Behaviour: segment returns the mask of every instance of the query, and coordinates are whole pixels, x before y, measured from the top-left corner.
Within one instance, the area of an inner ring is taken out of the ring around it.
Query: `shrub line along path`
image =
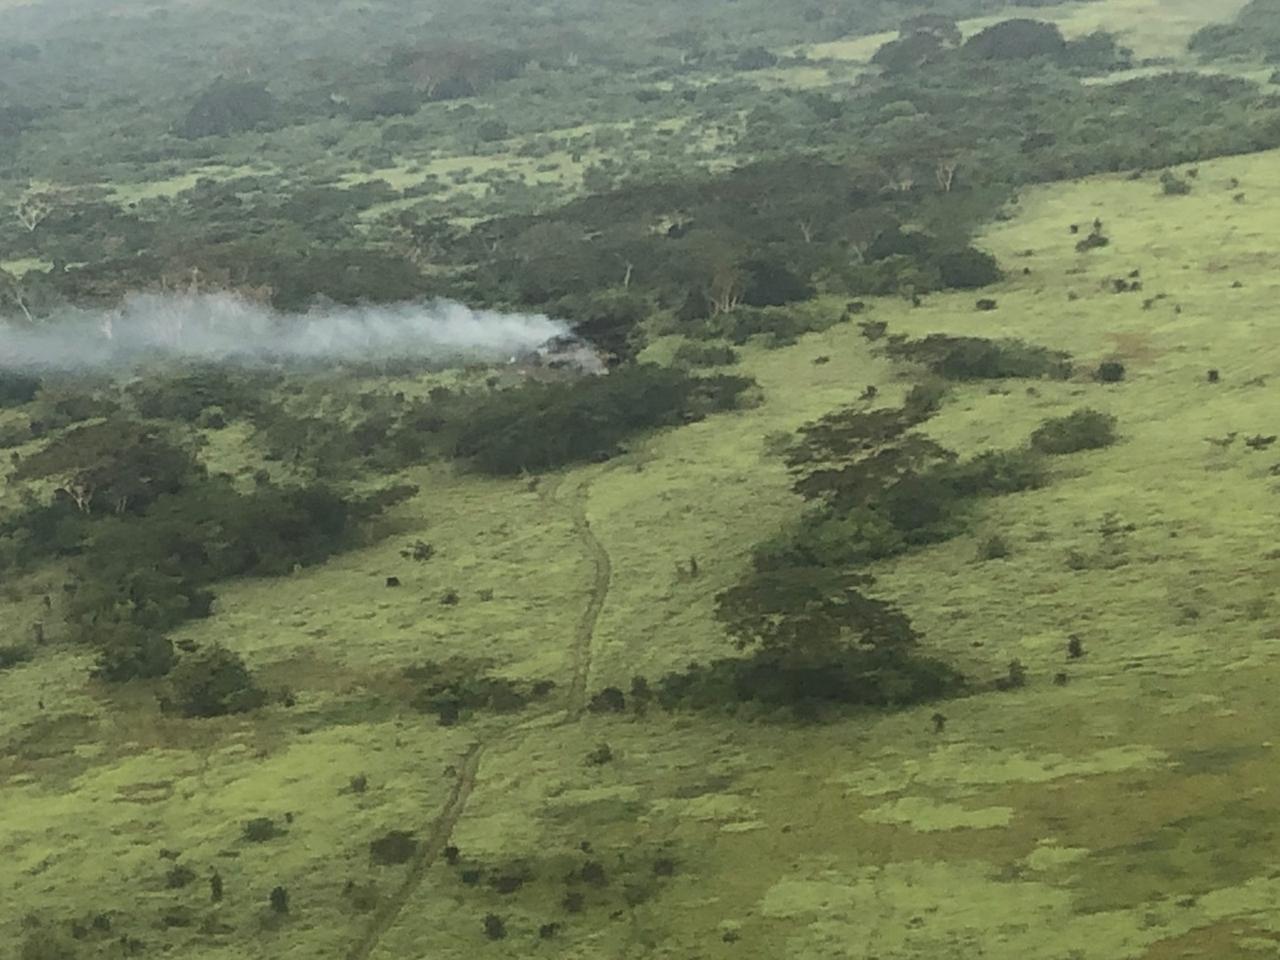
[[[469,747],[461,759],[454,785],[443,808],[431,825],[427,840],[419,848],[404,879],[392,898],[377,911],[364,935],[345,955],[345,960],[368,960],[384,936],[393,926],[449,842],[453,831],[463,814],[477,780],[481,760],[491,738],[480,738]],[[572,676],[560,719],[550,726],[560,726],[580,718],[587,708],[586,689],[591,667],[595,630],[612,581],[612,563],[608,552],[592,530],[586,511],[586,484],[577,485],[570,503],[566,504],[557,496],[564,480],[561,475],[540,492],[546,501],[567,508],[576,534],[592,560],[593,578],[591,594],[575,629],[572,650]],[[543,724],[549,714],[542,714],[512,728],[509,733],[518,733]]]

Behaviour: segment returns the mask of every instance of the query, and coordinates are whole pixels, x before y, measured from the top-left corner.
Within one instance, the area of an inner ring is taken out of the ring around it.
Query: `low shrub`
[[[1080,409],[1067,416],[1047,420],[1032,433],[1030,442],[1033,449],[1045,454],[1058,455],[1106,447],[1117,441],[1116,417],[1091,409]]]
[[[29,647],[14,645],[0,646],[0,670],[7,669],[29,661],[33,658],[33,652]]]
[[[187,717],[212,717],[252,710],[266,702],[266,694],[255,685],[249,670],[240,655],[226,648],[216,644],[183,658],[173,670],[170,677],[173,704]]]
[[[1094,377],[1097,381],[1105,383],[1115,383],[1124,380],[1126,371],[1123,363],[1116,361],[1105,361],[1099,365],[1095,372]]]

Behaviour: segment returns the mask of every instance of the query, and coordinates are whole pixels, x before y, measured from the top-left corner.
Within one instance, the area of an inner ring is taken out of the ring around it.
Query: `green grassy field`
[[[711,614],[714,594],[739,576],[752,544],[797,515],[800,505],[764,441],[849,401],[870,383],[891,403],[908,384],[846,323],[781,350],[746,349],[742,365],[764,388],[761,406],[652,437],[621,459],[529,483],[482,480],[431,467],[411,474],[422,492],[383,521],[383,540],[306,573],[222,588],[216,617],[181,630],[175,639],[227,643],[298,703],[207,722],[159,716],[147,684],[108,689],[85,681],[87,661],[61,652],[7,672],[0,686],[0,807],[7,855],[0,862],[0,936],[15,945],[34,922],[109,915],[111,932],[90,929],[73,956],[117,956],[122,934],[185,957],[902,958],[1203,958],[1277,956],[1280,943],[1270,668],[1279,658],[1276,452],[1217,447],[1202,438],[1276,429],[1280,344],[1269,329],[1278,281],[1270,229],[1280,194],[1280,155],[1265,154],[1201,164],[1190,197],[1163,197],[1154,179],[1104,178],[1024,192],[1012,218],[981,238],[1010,270],[995,313],[975,312],[972,295],[933,295],[919,310],[889,299],[871,306],[898,333],[1006,334],[1128,368],[1123,384],[1068,381],[958,387],[930,429],[943,444],[966,453],[1019,443],[1042,419],[1088,405],[1116,414],[1124,440],[1110,449],[1060,459],[1052,486],[989,503],[973,535],[878,566],[881,593],[898,599],[936,651],[980,681],[997,678],[1014,657],[1028,665],[1029,686],[945,703],[946,731],[932,733],[933,705],[808,727],[769,717],[677,715],[613,718],[581,714],[586,695],[730,651]],[[552,698],[521,713],[446,728],[408,708],[401,667],[455,655],[486,659],[498,675],[557,683]],[[420,858],[403,866],[371,866],[368,842],[392,828],[417,833]],[[44,574],[10,587],[9,624],[26,630]],[[1081,256],[1067,225],[1103,219],[1112,245]],[[998,530],[1013,546],[1009,559],[977,563],[977,539]],[[288,833],[261,844],[243,839],[243,822],[270,816]],[[432,540],[438,556],[419,566],[398,551],[418,536]],[[266,895],[278,883],[290,888],[290,917],[273,921]],[[1113,294],[1107,282],[1137,269],[1144,292]],[[226,898],[211,904],[205,877],[214,868],[225,878]],[[565,883],[589,859],[603,867],[592,882]],[[1082,636],[1086,658],[1066,663],[1067,634]],[[195,872],[189,886],[166,885],[175,862]],[[507,938],[487,940],[483,917],[501,916]],[[591,766],[583,758],[607,742],[615,760]],[[487,884],[502,874],[524,879],[505,895]],[[695,580],[675,571],[691,555],[702,561]],[[1100,534],[1108,513],[1132,532]],[[458,867],[440,858],[446,841],[462,851]],[[367,792],[343,791],[355,774],[368,776]],[[576,912],[562,902],[569,889],[584,894]]]

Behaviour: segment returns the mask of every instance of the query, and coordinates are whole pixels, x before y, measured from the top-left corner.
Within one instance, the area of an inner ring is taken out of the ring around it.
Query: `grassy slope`
[[[1280,198],[1280,156],[1270,154],[1203,164],[1191,197],[1163,198],[1153,180],[1103,179],[1024,193],[1019,214],[984,239],[1007,265],[1031,267],[996,290],[997,313],[975,313],[971,296],[935,296],[917,311],[887,300],[872,309],[900,332],[1009,333],[1093,359],[1123,358],[1129,380],[1107,388],[1087,382],[961,388],[934,425],[938,439],[962,451],[1018,443],[1040,419],[1086,403],[1118,414],[1125,442],[1110,450],[1064,459],[1052,488],[994,503],[980,525],[1011,540],[1011,559],[976,565],[974,536],[884,566],[881,589],[899,598],[936,647],[979,678],[996,677],[1014,656],[1029,666],[1029,688],[946,704],[947,732],[929,733],[931,707],[806,729],[713,716],[565,720],[576,670],[588,670],[587,690],[661,672],[727,649],[710,616],[713,593],[736,577],[751,544],[797,511],[781,469],[761,451],[767,434],[793,428],[877,383],[889,398],[902,386],[847,325],[782,351],[747,353],[743,364],[766,388],[762,407],[653,437],[627,459],[545,480],[540,489],[423,470],[420,497],[395,511],[392,538],[312,572],[223,590],[219,616],[183,632],[195,641],[223,640],[299,695],[296,708],[201,724],[158,718],[146,689],[108,693],[83,684],[84,665],[60,655],[7,673],[0,684],[5,857],[0,862],[0,932],[12,943],[27,911],[52,918],[115,911],[117,929],[195,957],[339,956],[367,936],[372,918],[343,905],[344,881],[372,878],[387,899],[407,870],[368,866],[367,840],[397,826],[427,837],[470,746],[482,745],[477,776],[452,836],[466,856],[490,868],[523,863],[535,877],[510,897],[460,883],[457,871],[435,863],[370,945],[368,956],[771,957],[1009,957],[1233,957],[1276,944],[1273,775],[1269,670],[1280,634],[1274,542],[1277,453],[1211,447],[1201,437],[1275,430],[1275,388],[1280,352],[1266,326],[1277,283],[1268,212]],[[502,673],[559,681],[557,701],[524,714],[446,730],[404,708],[396,667],[456,652],[491,658]],[[1069,570],[1066,551],[1097,552],[1099,520],[1110,510],[1135,527],[1118,568]],[[557,906],[586,840],[611,876],[575,916]],[[296,813],[289,836],[258,847],[238,839],[241,820]],[[608,588],[588,651],[579,622],[603,571],[590,537],[609,555]],[[202,878],[184,891],[165,890],[160,848],[178,849]],[[1103,217],[1113,246],[1081,257],[1066,226]],[[290,886],[294,916],[277,930],[266,921],[266,893],[278,882]],[[195,911],[196,927],[159,931],[155,920],[178,903]],[[396,553],[415,537],[432,540],[440,555],[419,567]],[[227,900],[210,907],[202,875],[214,864],[227,880]],[[1117,296],[1101,285],[1137,268],[1146,290]],[[480,920],[490,910],[507,918],[508,939],[485,941]],[[668,852],[679,862],[673,879],[654,881],[651,861]],[[1066,633],[1083,636],[1087,659],[1065,665]],[[595,768],[580,759],[605,740],[618,759]],[[697,554],[703,575],[682,582],[674,564]],[[537,945],[538,925],[564,921],[557,944]],[[369,793],[339,795],[348,776],[365,771]],[[196,932],[204,919],[229,926],[212,940]],[[463,591],[456,609],[436,603],[450,585]],[[405,580],[399,592],[381,586],[388,572]],[[1204,383],[1206,367],[1222,369],[1221,385]],[[1248,202],[1232,202],[1234,175]],[[1143,297],[1170,295],[1143,311]]]

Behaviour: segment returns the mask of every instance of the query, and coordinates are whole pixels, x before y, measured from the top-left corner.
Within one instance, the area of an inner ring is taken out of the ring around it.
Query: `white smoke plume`
[[[228,293],[179,295],[141,294],[128,297],[119,308],[107,311],[71,310],[38,325],[0,322],[0,369],[73,370],[127,368],[154,361],[183,360],[226,364],[371,362],[408,359],[430,362],[501,361],[534,353],[551,339],[570,335],[568,325],[543,315],[502,313],[475,309],[450,301],[355,307],[329,306],[295,314],[281,313]]]

